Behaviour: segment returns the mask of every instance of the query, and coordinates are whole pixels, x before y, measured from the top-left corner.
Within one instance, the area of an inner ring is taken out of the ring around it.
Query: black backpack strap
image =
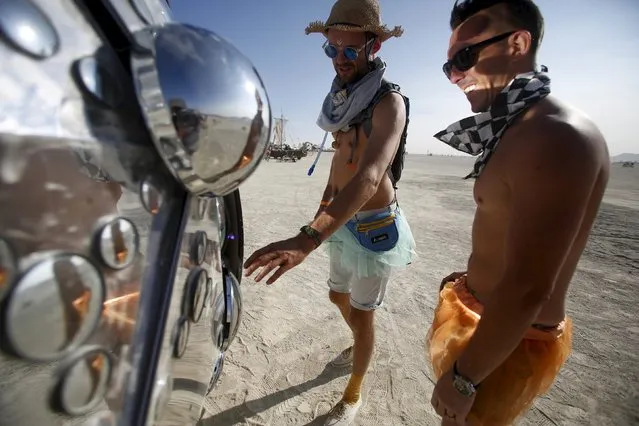
[[[367,107],[349,122],[349,126],[361,126],[367,138],[370,137],[372,130],[372,117],[375,106],[381,101],[381,99],[389,93],[397,93],[401,95],[404,101],[406,110],[406,116],[405,125],[395,157],[388,167],[387,172],[395,189],[397,189],[396,183],[399,179],[394,174],[392,170],[394,166],[401,169],[396,171],[401,175],[401,170],[403,167],[403,158],[405,154],[405,146],[407,135],[407,130],[409,121],[410,105],[409,98],[402,94],[400,86],[383,79],[380,88],[375,95]],[[356,148],[355,144],[355,140],[352,147],[353,153]],[[395,165],[396,161],[399,164]]]

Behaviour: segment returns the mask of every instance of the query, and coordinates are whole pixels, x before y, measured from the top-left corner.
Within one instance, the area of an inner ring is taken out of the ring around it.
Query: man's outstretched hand
[[[300,234],[295,237],[273,243],[266,246],[256,251],[244,262],[245,276],[249,276],[259,268],[263,267],[256,276],[254,281],[259,282],[270,273],[275,270],[273,274],[265,283],[271,284],[281,277],[285,272],[302,263],[307,256],[315,249],[315,243],[308,237],[302,234]]]

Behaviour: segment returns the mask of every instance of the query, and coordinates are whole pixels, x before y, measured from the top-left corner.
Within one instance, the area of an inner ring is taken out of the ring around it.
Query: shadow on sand
[[[253,416],[284,402],[293,397],[330,382],[337,378],[345,376],[350,373],[350,368],[336,368],[327,364],[322,372],[315,378],[307,381],[298,385],[287,388],[255,400],[244,402],[243,404],[233,407],[207,418],[202,419],[197,425],[202,426],[227,425],[242,423],[247,419]],[[323,425],[327,414],[325,414],[314,419],[305,426],[316,426]],[[249,405],[254,407],[252,410]]]

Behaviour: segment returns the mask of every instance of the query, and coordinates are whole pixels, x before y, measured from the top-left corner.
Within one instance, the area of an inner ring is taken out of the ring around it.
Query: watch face
[[[459,392],[463,395],[468,397],[472,396],[475,391],[474,386],[469,382],[460,376],[455,376],[453,381],[454,385],[458,392]]]

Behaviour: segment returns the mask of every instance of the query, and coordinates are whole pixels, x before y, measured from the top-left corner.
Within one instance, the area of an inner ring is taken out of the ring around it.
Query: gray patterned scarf
[[[373,98],[380,87],[386,68],[385,64],[379,57],[374,59],[373,63],[373,69],[357,82],[351,85],[343,86],[337,76],[333,80],[330,91],[325,98],[320,114],[317,120],[317,125],[327,132],[335,132],[347,128],[349,121],[366,108]]]
[[[516,76],[497,96],[488,111],[462,119],[433,136],[458,150],[476,156],[481,154],[475,163],[472,172],[463,179],[478,178],[495,150],[504,132],[510,125],[514,118],[550,93],[550,79],[545,72],[529,72]]]

